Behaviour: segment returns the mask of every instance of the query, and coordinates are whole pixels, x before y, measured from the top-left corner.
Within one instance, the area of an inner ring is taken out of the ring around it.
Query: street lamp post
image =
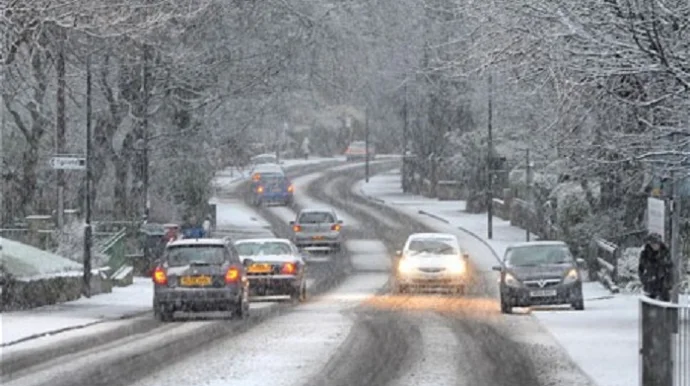
[[[90,283],[91,279],[92,239],[91,214],[91,203],[92,199],[91,195],[92,177],[92,120],[92,104],[91,96],[92,90],[91,55],[87,56],[86,89],[86,160],[85,195],[85,212],[83,264],[83,293],[85,297],[90,297],[91,293]]]
[[[488,97],[487,140],[488,149],[487,164],[487,180],[488,178],[487,187],[487,233],[488,239],[493,239],[493,172],[492,168],[493,152],[492,124],[493,114],[493,83],[492,74],[489,72],[487,81]]]

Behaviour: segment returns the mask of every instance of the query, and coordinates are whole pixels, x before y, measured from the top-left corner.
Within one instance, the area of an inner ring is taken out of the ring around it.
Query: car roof
[[[259,154],[252,157],[251,158],[251,159],[266,158],[277,158],[275,154],[267,153],[262,153],[264,154]]]
[[[537,241],[521,242],[512,244],[507,247],[510,248],[520,248],[534,246],[564,246],[568,247],[566,243],[562,241],[554,241],[548,240],[550,241]]]
[[[254,238],[252,239],[246,239],[238,240],[234,243],[236,244],[247,243],[258,243],[277,242],[285,243],[289,244],[290,240],[283,238]]]
[[[170,242],[167,247],[180,246],[203,245],[216,246],[223,246],[227,244],[227,241],[223,239],[209,238],[201,238],[197,239],[183,239]]]
[[[455,235],[447,233],[415,233],[410,235],[409,235],[408,239],[410,240],[429,239],[446,239],[451,238],[457,241],[457,237]]]
[[[335,214],[335,211],[331,208],[325,207],[321,208],[317,207],[314,207],[310,208],[305,208],[301,210],[300,209],[300,214],[303,213],[323,213],[325,212]]]
[[[278,171],[283,172],[283,168],[278,164],[274,163],[264,163],[266,164],[262,164],[256,165],[256,167],[252,170],[257,171]]]

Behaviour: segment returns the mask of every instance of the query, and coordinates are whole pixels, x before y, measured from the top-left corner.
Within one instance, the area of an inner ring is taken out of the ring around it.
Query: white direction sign
[[[85,158],[81,157],[54,157],[50,160],[50,164],[53,169],[68,170],[84,170],[86,166],[86,162]]]
[[[665,238],[665,204],[664,200],[652,197],[648,197],[647,204],[647,229],[649,233],[656,233],[662,236],[662,238]]]

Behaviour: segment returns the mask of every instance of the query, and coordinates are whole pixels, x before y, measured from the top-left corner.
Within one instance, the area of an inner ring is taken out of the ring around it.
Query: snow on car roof
[[[226,245],[227,241],[223,239],[207,238],[200,238],[198,239],[185,239],[173,241],[168,244],[168,247],[175,246],[183,246],[198,245],[221,246]]]
[[[300,213],[334,213],[334,211],[332,208],[324,207],[318,208],[320,207],[314,207],[310,208],[305,208],[300,211]]]
[[[455,235],[450,234],[446,233],[414,233],[409,236],[410,241],[411,240],[426,239],[456,239]]]
[[[235,244],[257,243],[261,243],[276,242],[287,243],[291,242],[287,239],[281,238],[256,238],[254,239],[244,239],[236,241]]]
[[[282,171],[283,169],[279,164],[271,163],[267,163],[265,164],[261,164],[257,165],[254,169],[256,171],[271,171],[275,170],[278,171]]]
[[[507,247],[509,248],[518,248],[534,246],[567,246],[566,242],[560,241],[554,241],[548,240],[550,241],[537,241],[521,242],[512,244]]]

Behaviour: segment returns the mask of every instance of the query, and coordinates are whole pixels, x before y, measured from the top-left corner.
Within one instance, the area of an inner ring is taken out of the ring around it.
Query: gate
[[[681,305],[653,300],[643,296],[640,301],[640,358],[641,386],[690,386],[690,305]]]

